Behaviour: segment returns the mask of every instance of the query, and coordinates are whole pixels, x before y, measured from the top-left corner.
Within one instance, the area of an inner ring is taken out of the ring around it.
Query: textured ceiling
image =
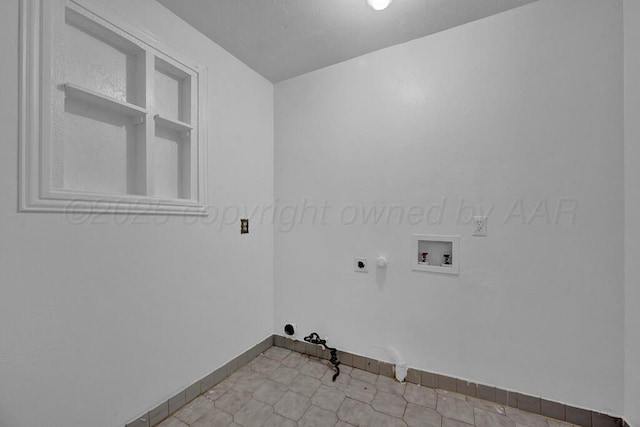
[[[156,0],[263,76],[274,83],[380,49],[460,25],[530,3],[536,0],[395,0],[386,10],[377,12],[369,8],[365,0]]]

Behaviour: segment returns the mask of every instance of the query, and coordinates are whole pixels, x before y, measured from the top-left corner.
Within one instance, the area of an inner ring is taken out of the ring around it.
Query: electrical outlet
[[[357,272],[367,273],[368,271],[368,265],[367,258],[365,257],[357,257],[355,258],[354,259],[354,271]]]
[[[472,222],[474,229],[472,235],[475,236],[487,236],[487,217],[485,216],[474,216]]]

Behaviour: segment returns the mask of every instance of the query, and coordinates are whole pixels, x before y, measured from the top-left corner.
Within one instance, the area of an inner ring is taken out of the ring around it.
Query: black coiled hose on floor
[[[332,380],[335,382],[340,373],[339,367],[340,363],[337,356],[337,349],[326,346],[326,340],[321,339],[319,335],[315,331],[308,336],[304,337],[304,341],[313,344],[320,345],[325,349],[329,350],[331,355],[330,362],[333,366],[333,369],[337,372],[333,376]]]

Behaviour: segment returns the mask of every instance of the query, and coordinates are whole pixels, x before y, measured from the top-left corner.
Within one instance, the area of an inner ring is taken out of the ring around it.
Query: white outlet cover
[[[474,218],[473,216],[472,224],[474,229],[472,235],[475,236],[487,236],[487,217],[485,216],[475,216]]]
[[[368,271],[368,262],[366,257],[358,257],[354,258],[354,271],[357,272],[367,273]],[[364,262],[364,267],[361,268],[359,264]]]

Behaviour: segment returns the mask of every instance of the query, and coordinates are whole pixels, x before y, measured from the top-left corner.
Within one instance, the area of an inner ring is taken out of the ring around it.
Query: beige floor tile
[[[580,427],[573,424],[557,420],[551,419],[547,419],[547,421],[550,427]]]
[[[373,399],[377,391],[376,387],[373,384],[360,381],[352,378],[348,386],[344,391],[346,396],[359,401],[369,404]]]
[[[282,365],[292,368],[298,368],[307,363],[309,360],[308,356],[296,352],[292,352],[289,356],[282,360]]]
[[[349,382],[351,378],[349,374],[342,372],[340,374],[336,379],[336,381],[333,381],[333,376],[336,372],[332,370],[328,370],[323,376],[320,380],[322,383],[330,387],[334,387],[343,390],[347,387]]]
[[[208,410],[214,407],[214,403],[212,401],[200,396],[176,412],[173,416],[188,424],[190,424],[196,420],[204,414]]]
[[[189,425],[174,417],[170,417],[157,426],[160,427],[189,427]]]
[[[353,367],[342,364],[339,365],[339,367],[342,375],[343,374],[350,374],[353,369]]]
[[[341,366],[341,373],[336,382],[332,382],[333,370],[326,360],[275,347],[271,347],[248,364],[179,410],[171,417],[161,423],[160,427],[353,427],[361,426],[372,427],[578,427],[573,425],[446,390],[436,390],[410,383],[399,383],[394,379],[351,367]]]
[[[267,378],[268,378],[266,374],[259,372],[251,371],[244,375],[235,382],[234,388],[248,391],[252,392],[256,390],[261,384],[265,382]]]
[[[340,406],[345,399],[345,395],[340,389],[333,387],[329,387],[325,385],[321,385],[316,392],[311,398],[312,404],[316,405],[324,409],[336,412]]]
[[[215,386],[208,391],[203,394],[203,396],[210,400],[214,401],[225,393],[232,388],[235,382],[225,380],[219,384]]]
[[[281,361],[291,354],[291,350],[286,349],[274,346],[272,346],[263,353],[264,356],[278,361]]]
[[[382,376],[378,376],[375,384],[378,390],[401,396],[403,395],[407,384],[399,382],[393,378]]]
[[[328,367],[325,361],[310,360],[299,369],[301,373],[314,378],[318,379],[322,378],[329,368]]]
[[[301,419],[298,424],[301,427],[334,427],[338,419],[335,411],[331,411],[312,405],[308,409]]]
[[[300,394],[310,398],[312,396],[313,396],[321,384],[319,380],[306,375],[301,374],[294,379],[289,385],[288,388],[293,391]]]
[[[347,397],[340,407],[337,413],[339,419],[356,426],[366,426],[374,414],[374,410],[370,405],[348,398]]]
[[[406,427],[407,425],[402,419],[385,414],[377,412],[376,411],[369,422],[368,427]]]
[[[280,362],[266,357],[259,357],[253,360],[250,364],[250,368],[254,371],[267,375],[271,374],[274,371],[280,366]]]
[[[548,427],[549,425],[547,421],[544,417],[522,411],[512,408],[505,408],[507,417],[511,418],[517,424],[528,427]]]
[[[430,408],[435,409],[436,407],[438,394],[433,389],[413,384],[407,384],[403,397],[407,400],[407,402],[416,404],[424,406]]]
[[[253,398],[261,401],[271,405],[275,404],[287,390],[287,388],[285,385],[269,380],[267,380],[257,389],[253,393]]]
[[[254,399],[252,399],[237,412],[233,415],[233,421],[245,427],[260,427],[273,413],[273,408],[272,406]]]
[[[462,394],[441,389],[437,389],[436,392],[441,395],[462,400],[466,400],[467,396]]]
[[[263,425],[262,427],[296,427],[299,425],[294,421],[290,420],[278,414],[274,413]]]
[[[352,378],[360,381],[365,382],[372,384],[376,384],[378,377],[376,374],[359,369],[353,369],[350,375]]]
[[[219,398],[214,402],[216,407],[221,409],[226,412],[230,414],[234,414],[252,398],[252,392],[244,390],[233,388]]]
[[[438,412],[433,409],[419,405],[408,403],[405,413],[403,418],[407,425],[413,427],[441,427],[442,417]]]
[[[486,401],[470,397],[467,397],[467,401],[475,408],[482,409],[491,412],[495,412],[502,415],[506,414],[505,410],[503,406],[496,403]]]
[[[241,367],[231,374],[227,379],[228,381],[233,383],[240,378],[246,374],[251,372],[251,368],[247,365]]]
[[[227,427],[233,421],[233,417],[229,414],[225,412],[218,408],[214,407],[205,412],[202,416],[192,423],[190,423],[190,427]]]
[[[472,406],[466,400],[459,399],[459,398],[441,394],[438,398],[436,410],[443,416],[469,424],[474,424],[474,411]]]
[[[311,404],[310,398],[291,391],[287,391],[274,406],[274,412],[292,420],[298,421],[304,414]]]
[[[505,416],[492,411],[487,411],[477,408],[474,409],[475,419],[475,427],[515,427],[515,422],[509,418]]]
[[[286,366],[281,365],[273,372],[269,376],[269,378],[277,382],[288,385],[300,374],[300,371],[294,368],[290,368]]]
[[[473,425],[465,423],[445,417],[443,417],[442,423],[442,427],[473,427]]]
[[[403,397],[379,390],[378,391],[370,405],[377,411],[396,417],[402,417],[404,413],[407,403]]]

